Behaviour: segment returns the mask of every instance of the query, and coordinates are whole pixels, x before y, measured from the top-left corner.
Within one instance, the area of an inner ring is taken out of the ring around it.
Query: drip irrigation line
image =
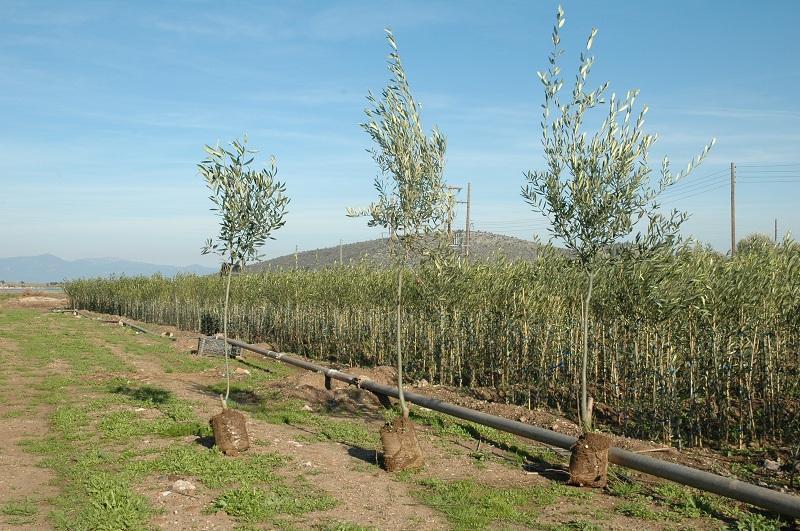
[[[165,337],[173,341],[177,341],[177,338],[171,335],[160,334],[144,328],[140,326],[124,320],[120,318],[115,320],[104,320],[98,317],[93,317],[77,309],[52,309],[51,312],[58,313],[72,313],[73,315],[92,320],[99,320],[108,323],[117,323],[123,326],[131,328],[141,333],[152,335],[160,337]]]
[[[657,459],[612,446],[608,451],[609,461],[615,464],[754,505],[776,513],[800,519],[800,497],[775,491],[738,480],[699,470],[690,467]],[[449,403],[437,399],[406,391],[404,396],[407,401],[429,409],[563,449],[571,449],[578,439],[573,437],[542,428]],[[335,379],[367,390],[378,396],[385,405],[388,397],[399,398],[398,388],[375,382],[371,380],[319,365],[300,358],[262,348],[240,341],[227,338],[228,343],[271,359],[324,375],[326,388],[331,389],[331,380]],[[217,339],[224,339],[218,334]]]

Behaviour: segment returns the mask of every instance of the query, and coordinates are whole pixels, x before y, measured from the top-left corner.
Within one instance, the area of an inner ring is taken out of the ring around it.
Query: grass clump
[[[624,502],[616,506],[615,510],[622,515],[644,520],[658,520],[664,517],[663,513],[660,513],[654,510],[647,499],[640,497],[635,498]]]
[[[132,491],[128,482],[118,475],[103,473],[90,474],[70,495],[60,500],[62,507],[51,515],[56,527],[73,531],[108,530],[133,530],[146,529],[148,521],[152,512],[146,499]]]
[[[142,419],[134,411],[116,411],[104,416],[98,424],[98,428],[107,439],[123,439],[148,435],[167,437],[178,437],[192,435],[202,437],[211,435],[210,427],[196,417],[189,402],[178,399],[168,390],[153,386],[132,387],[127,383],[117,382],[110,382],[108,389],[110,393],[118,395],[128,403],[156,409],[164,416],[154,419]]]
[[[552,504],[564,496],[584,497],[585,493],[557,484],[543,486],[502,488],[481,484],[471,480],[463,480],[448,482],[437,479],[427,479],[417,482],[421,488],[415,494],[422,502],[442,512],[455,529],[464,530],[482,529],[511,524],[530,526],[535,525],[538,508]]]
[[[197,421],[176,421],[170,418],[160,418],[151,420],[139,418],[135,412],[129,411],[117,411],[104,416],[98,424],[98,428],[103,434],[105,438],[118,440],[144,436],[179,437],[194,435],[200,437],[211,435],[210,427],[205,423]]]
[[[189,446],[182,444],[174,444],[152,460],[135,462],[129,465],[129,469],[138,473],[157,472],[195,477],[207,487],[216,489],[236,485],[254,485],[277,480],[272,471],[286,463],[287,458],[271,453],[245,455],[235,459],[227,458],[215,448],[209,449],[197,446]]]
[[[23,525],[33,523],[38,515],[38,508],[32,500],[28,499],[13,500],[3,503],[0,507],[0,512],[4,517],[5,523],[12,525]]]
[[[277,481],[265,487],[246,486],[226,491],[213,502],[212,509],[222,511],[235,518],[247,522],[258,522],[271,520],[278,516],[294,516],[314,511],[330,509],[336,505],[337,501],[329,495],[317,492],[308,485],[301,489],[291,488],[287,485]]]

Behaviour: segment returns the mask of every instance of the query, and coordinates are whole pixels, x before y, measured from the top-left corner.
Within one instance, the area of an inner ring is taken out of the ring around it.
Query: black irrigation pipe
[[[609,461],[618,465],[757,506],[776,513],[800,519],[800,497],[788,494],[674,463],[652,458],[613,446],[609,451]],[[573,437],[542,428],[452,404],[411,392],[405,392],[405,399],[410,402],[433,410],[563,449],[570,450],[577,440]],[[377,395],[386,406],[388,397],[398,398],[398,389],[320,365],[295,357],[265,349],[232,339],[227,339],[228,343],[278,361],[325,375],[325,388],[331,389],[331,378],[368,390]]]

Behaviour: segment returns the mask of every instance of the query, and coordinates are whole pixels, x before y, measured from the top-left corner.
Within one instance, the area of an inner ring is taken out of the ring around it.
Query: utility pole
[[[449,185],[446,187],[448,191],[447,204],[447,210],[448,208],[446,226],[448,242],[448,245],[454,247],[456,244],[456,240],[453,235],[452,230],[452,225],[455,215],[455,206],[458,204],[464,204],[464,201],[456,201],[455,196],[463,189],[458,186]],[[459,254],[463,254],[463,244],[459,241],[459,248],[460,246]]]
[[[343,265],[343,243],[342,239],[340,239],[339,248],[339,262],[340,266]]]
[[[775,218],[774,223],[774,241],[777,245],[778,239],[778,222],[777,218]]]
[[[295,269],[299,268],[298,267],[298,245],[296,245],[295,248],[294,259],[295,257]]]
[[[469,259],[469,253],[471,241],[470,217],[471,205],[471,184],[469,181],[467,184],[466,213],[465,240],[465,262],[468,263]]]
[[[731,256],[734,256],[736,252],[736,229],[735,206],[735,176],[736,172],[735,163],[731,162],[730,167],[730,197],[731,235]]]

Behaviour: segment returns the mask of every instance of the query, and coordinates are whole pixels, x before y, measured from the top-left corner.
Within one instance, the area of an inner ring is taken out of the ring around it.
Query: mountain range
[[[316,269],[335,265],[340,263],[353,264],[361,262],[385,267],[390,261],[387,239],[376,239],[366,241],[335,246],[290,254],[247,266],[247,271],[257,271],[265,269],[282,269],[295,268]],[[469,256],[472,261],[487,261],[502,257],[509,261],[532,260],[538,256],[539,244],[534,242],[509,236],[479,231],[473,231],[470,236]],[[458,242],[463,241],[463,231],[455,231],[454,240]]]
[[[35,256],[0,258],[0,281],[10,284],[21,282],[32,283],[58,282],[71,279],[105,277],[112,275],[124,275],[128,276],[160,274],[170,277],[180,273],[191,273],[202,275],[218,273],[218,268],[197,265],[181,266],[161,265],[110,258],[94,258],[69,261],[50,254]],[[341,260],[345,264],[366,263],[378,266],[386,266],[390,261],[387,239],[375,239],[366,241],[294,253],[247,266],[247,271],[257,271],[265,269],[288,269],[296,267],[308,269],[323,268],[339,264]],[[508,236],[479,231],[471,233],[470,256],[471,261],[485,261],[502,257],[510,261],[536,259],[539,247],[537,243]],[[464,240],[460,230],[453,235],[456,242]]]
[[[202,275],[214,273],[219,269],[197,265],[191,265],[183,267],[167,265],[161,265],[110,258],[92,258],[69,261],[50,254],[34,256],[0,258],[0,280],[8,284],[20,282],[36,283],[57,282],[70,279],[104,277],[112,275],[123,275],[127,276],[161,274],[165,276],[173,276],[179,273],[193,273]]]

